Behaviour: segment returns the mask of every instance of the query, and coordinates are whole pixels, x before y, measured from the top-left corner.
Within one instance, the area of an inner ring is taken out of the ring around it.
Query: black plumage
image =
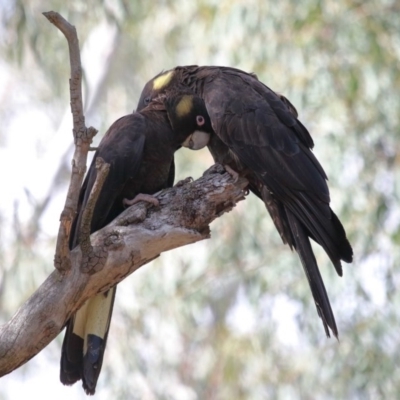
[[[263,200],[283,241],[296,250],[300,258],[310,286],[319,315],[322,319],[326,334],[330,336],[330,330],[338,338],[337,326],[309,239],[310,237],[322,246],[331,260],[338,274],[342,276],[341,261],[352,262],[353,252],[342,224],[329,206],[330,198],[326,174],[311,150],[314,144],[310,134],[298,119],[297,111],[288,99],[267,87],[254,75],[230,67],[209,67],[187,66],[176,68],[158,75],[147,83],[142,93],[137,110],[141,109],[162,94],[166,94],[178,87],[186,87],[202,98],[205,102],[215,134],[211,136],[208,147],[215,161],[223,164],[247,178],[249,182],[249,189]]]
[[[109,172],[94,208],[91,224],[91,232],[95,232],[108,224],[125,209],[126,204],[131,204],[133,199],[140,194],[150,195],[173,185],[174,177],[174,152],[184,145],[194,149],[204,147],[210,138],[211,124],[203,102],[199,97],[181,90],[176,94],[170,93],[139,112],[124,116],[112,124],[100,143],[81,189],[76,217],[71,230],[70,245],[72,249],[79,244],[79,230],[83,212],[96,178],[95,159],[101,156],[110,166]],[[68,321],[62,349],[60,377],[62,383],[70,385],[81,379],[84,388],[87,394],[94,394],[103,359],[112,312],[116,287],[105,293],[99,294],[86,302],[84,306]]]

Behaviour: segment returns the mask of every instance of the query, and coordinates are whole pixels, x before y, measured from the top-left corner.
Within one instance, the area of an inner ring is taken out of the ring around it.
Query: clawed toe
[[[224,167],[226,171],[227,172],[231,175],[235,183],[238,181],[239,177],[239,173],[235,171],[228,165],[224,165]]]
[[[141,201],[144,201],[151,204],[156,207],[158,207],[159,203],[158,199],[153,196],[148,194],[144,194],[140,193],[132,199],[128,199],[124,198],[123,201],[123,205],[127,207],[137,203]]]

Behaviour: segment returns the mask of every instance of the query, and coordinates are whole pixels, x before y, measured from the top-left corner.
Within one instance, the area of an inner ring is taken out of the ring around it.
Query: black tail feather
[[[73,333],[73,329],[75,316],[73,316],[67,323],[62,349],[60,372],[60,381],[65,385],[71,385],[80,380],[81,379],[82,361],[84,342],[83,338]]]
[[[101,369],[110,325],[114,301],[115,300],[116,286],[107,292],[96,296],[88,300],[85,304],[68,322],[62,348],[60,375],[61,382],[66,385],[71,385],[80,380],[86,393],[90,395],[94,394]]]
[[[351,246],[347,238],[342,224],[329,206],[325,205],[329,213],[329,219],[319,213],[309,197],[303,194],[304,201],[300,202],[298,201],[288,202],[287,206],[298,218],[307,230],[305,233],[323,247],[333,264],[339,276],[343,275],[341,260],[348,262],[352,262],[353,252]]]
[[[294,246],[299,256],[308,280],[318,313],[322,320],[327,337],[330,337],[329,327],[330,328],[335,337],[338,338],[338,332],[334,316],[324,284],[307,234],[302,223],[290,210],[286,209],[286,213],[289,223],[291,231],[293,236]]]
[[[106,346],[116,292],[116,286],[103,294],[98,295],[96,299],[104,299],[100,302],[93,299],[88,308],[88,314],[95,317],[91,320],[88,318],[86,335],[86,339],[82,364],[82,384],[84,389],[87,394],[94,394],[99,376],[101,371],[104,354]]]

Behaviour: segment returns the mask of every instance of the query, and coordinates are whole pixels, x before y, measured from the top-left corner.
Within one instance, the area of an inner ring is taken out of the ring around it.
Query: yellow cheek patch
[[[168,85],[168,84],[171,80],[173,76],[173,71],[170,71],[156,78],[153,83],[153,90],[159,90],[163,88]]]
[[[178,117],[182,117],[190,113],[193,107],[193,96],[189,95],[184,95],[177,105],[176,108],[176,113]]]

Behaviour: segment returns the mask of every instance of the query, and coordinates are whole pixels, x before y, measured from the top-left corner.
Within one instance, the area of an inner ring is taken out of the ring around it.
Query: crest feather
[[[173,71],[169,71],[161,75],[154,80],[153,85],[153,90],[159,90],[163,88],[168,85],[171,80],[173,76]]]

